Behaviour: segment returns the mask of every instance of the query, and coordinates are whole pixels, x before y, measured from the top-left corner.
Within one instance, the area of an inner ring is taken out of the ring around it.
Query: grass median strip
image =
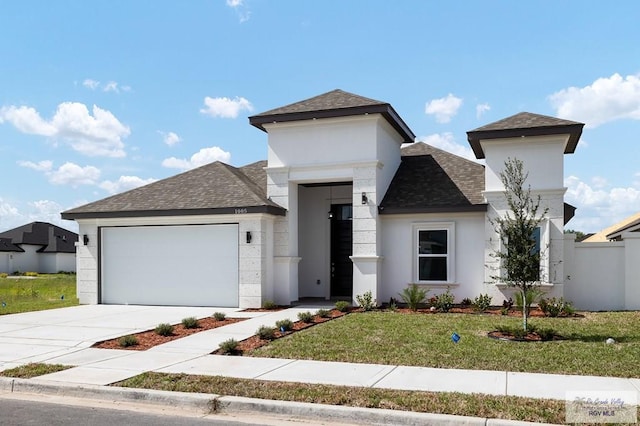
[[[73,367],[59,364],[32,363],[5,370],[0,372],[0,376],[7,377],[28,379],[68,369]]]
[[[416,366],[470,369],[625,377],[640,377],[640,312],[613,312],[585,313],[580,318],[534,318],[530,322],[541,327],[554,329],[566,340],[543,342],[506,342],[487,338],[486,334],[500,325],[518,326],[521,322],[518,318],[489,315],[457,314],[413,314],[379,311],[353,314],[291,335],[251,352],[251,356]],[[457,344],[451,338],[454,332],[462,337]],[[605,340],[610,337],[616,340],[616,344],[606,344]]]
[[[169,374],[148,372],[115,384],[115,386],[185,392],[195,392],[265,399],[385,409],[507,419],[536,422],[563,423],[565,418],[565,401],[545,400],[506,396],[493,396],[476,394],[420,392],[324,385],[266,381],[232,378],[216,376],[202,376],[182,374]]]

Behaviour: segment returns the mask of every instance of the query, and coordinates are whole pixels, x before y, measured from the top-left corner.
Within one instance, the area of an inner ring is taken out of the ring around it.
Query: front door
[[[349,256],[352,256],[352,204],[337,204],[331,206],[331,297],[352,297],[353,281],[353,263]]]

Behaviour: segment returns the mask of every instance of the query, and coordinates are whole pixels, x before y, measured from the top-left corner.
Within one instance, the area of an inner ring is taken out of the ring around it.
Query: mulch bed
[[[508,341],[523,342],[535,342],[564,340],[563,336],[554,335],[552,339],[544,340],[536,331],[527,333],[527,335],[522,337],[517,337],[509,333],[498,331],[494,331],[487,333],[488,337],[498,340]]]
[[[219,321],[212,317],[208,317],[198,320],[199,327],[190,329],[186,328],[181,324],[174,325],[173,335],[167,336],[160,336],[152,330],[134,334],[139,344],[126,347],[121,346],[118,338],[107,340],[94,344],[92,348],[115,349],[121,349],[143,351],[155,346],[175,340],[196,333],[239,322],[245,320],[244,318],[226,318],[225,320]]]
[[[284,332],[278,331],[275,332],[274,340],[287,336],[298,331],[306,329],[315,325],[323,323],[343,316],[347,314],[347,312],[342,312],[334,309],[329,312],[328,317],[324,318],[315,315],[311,323],[306,323],[302,321],[298,321],[294,322],[292,330]],[[260,347],[264,346],[270,343],[273,340],[262,340],[257,334],[239,342],[237,347],[233,354],[234,355],[242,355]],[[214,354],[222,354],[221,350],[217,350],[211,353]]]

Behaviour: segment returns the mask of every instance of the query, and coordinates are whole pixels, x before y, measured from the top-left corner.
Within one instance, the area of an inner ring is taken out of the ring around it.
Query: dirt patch
[[[231,324],[245,320],[244,318],[230,318],[220,321],[212,317],[198,319],[198,328],[186,328],[181,324],[174,325],[173,335],[167,336],[160,336],[153,330],[133,334],[137,340],[137,344],[125,347],[121,346],[118,338],[107,340],[94,344],[92,348],[115,349],[122,349],[142,351],[161,344],[165,343],[200,332]]]
[[[534,331],[530,332],[523,336],[516,336],[511,333],[499,331],[494,331],[487,333],[488,337],[498,340],[508,341],[523,342],[535,342],[550,341],[565,340],[562,336],[558,335],[554,335],[551,337],[542,338],[544,337]]]

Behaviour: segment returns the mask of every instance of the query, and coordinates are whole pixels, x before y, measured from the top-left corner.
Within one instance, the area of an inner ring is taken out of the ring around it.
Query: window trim
[[[412,277],[415,283],[426,285],[432,285],[455,284],[455,222],[421,222],[419,223],[414,223],[412,229],[413,236],[412,241],[412,246],[413,268]],[[420,257],[434,257],[434,256],[421,256],[419,252],[419,235],[420,231],[441,231],[443,230],[447,232],[447,254],[435,256],[436,257],[442,256],[446,256],[446,260],[447,276],[446,280],[419,280],[419,261]]]

